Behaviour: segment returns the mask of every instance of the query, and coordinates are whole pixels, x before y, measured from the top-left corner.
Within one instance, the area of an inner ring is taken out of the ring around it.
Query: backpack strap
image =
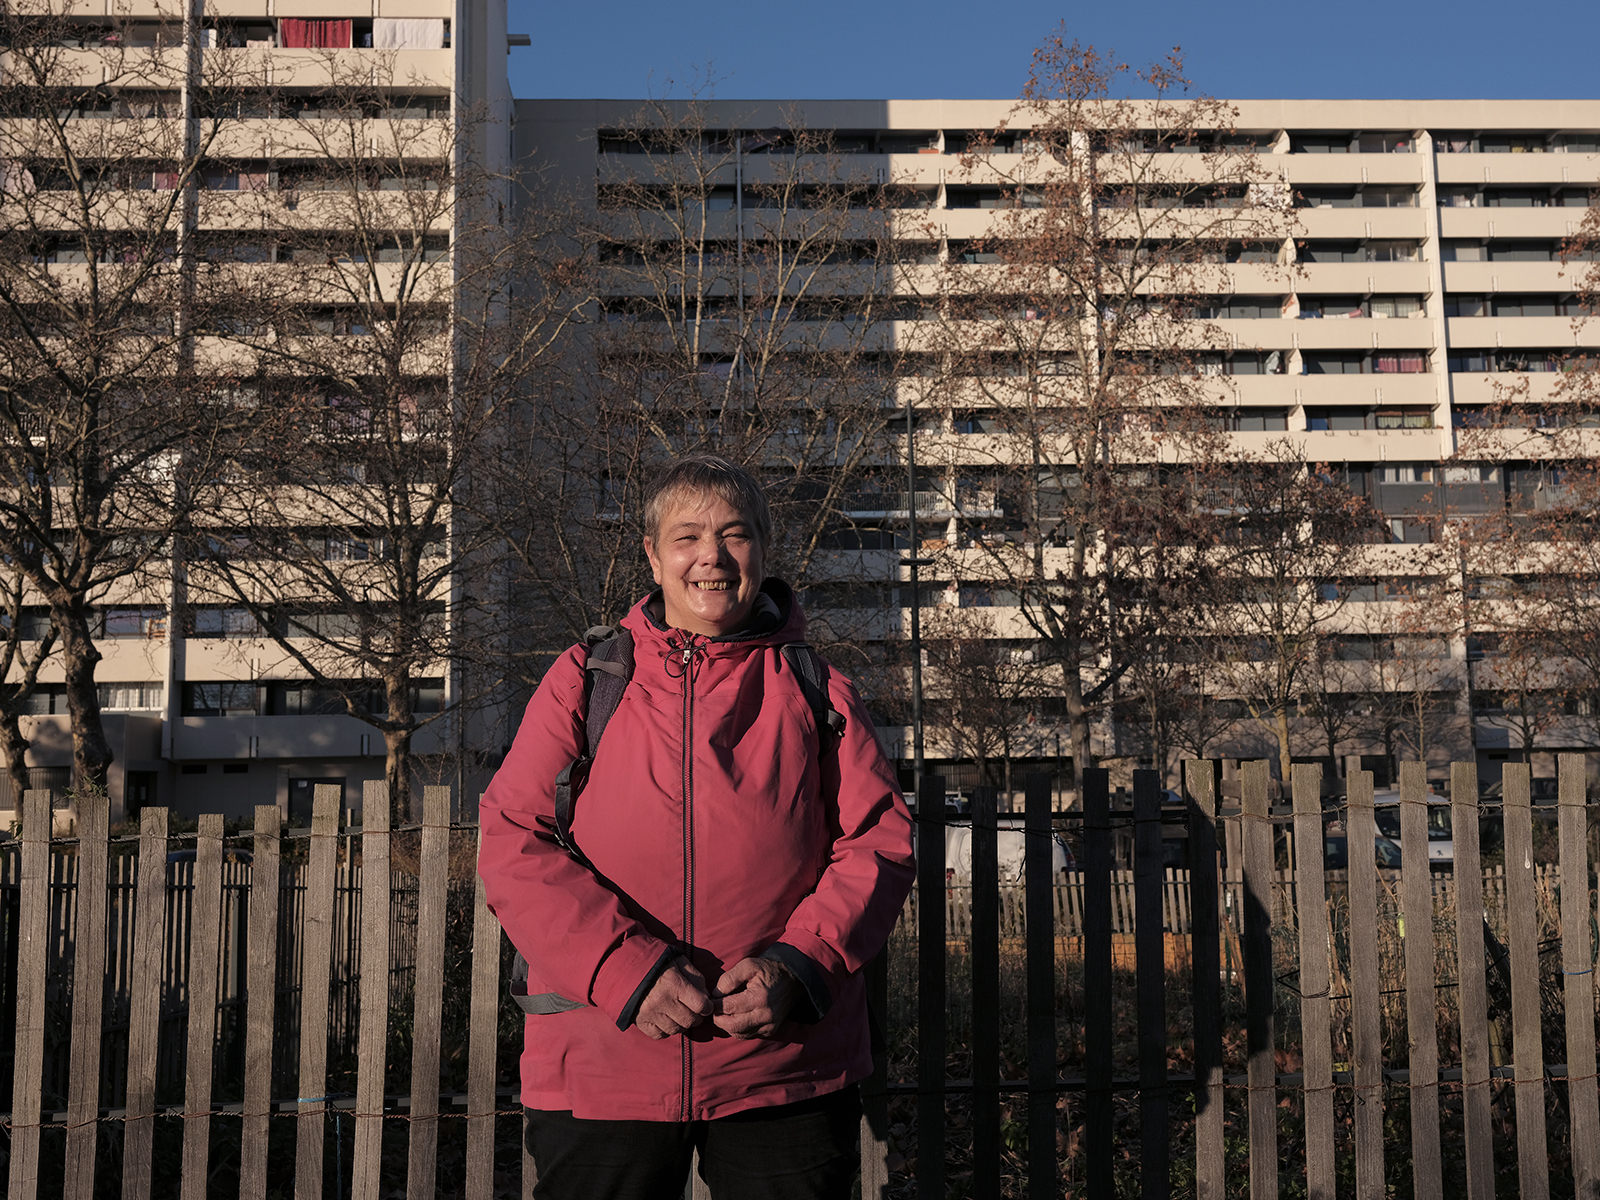
[[[795,674],[808,705],[812,710],[819,733],[826,728],[836,736],[842,736],[846,723],[846,717],[836,710],[829,699],[825,682],[827,667],[821,657],[807,642],[786,643],[779,648],[783,657]]]
[[[583,789],[599,743],[635,669],[633,635],[625,629],[597,625],[585,634],[586,657],[582,699],[585,739],[580,755],[557,775],[554,800],[555,838],[568,855],[580,863],[591,865],[573,840],[570,827],[575,800]],[[531,1015],[551,1015],[587,1006],[584,1002],[572,1000],[553,992],[530,995],[528,991],[528,963],[519,951],[513,962],[508,992],[522,1011]]]
[[[555,832],[558,843],[576,860],[587,862],[571,837],[571,823],[575,801],[582,790],[604,731],[619,705],[634,668],[634,648],[632,634],[625,629],[597,625],[586,632],[587,653],[583,689],[585,741],[581,754],[559,773],[556,780],[554,803]]]

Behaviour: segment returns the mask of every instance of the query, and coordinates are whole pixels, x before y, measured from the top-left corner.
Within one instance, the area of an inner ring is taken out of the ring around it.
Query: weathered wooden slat
[[[362,866],[360,978],[361,982],[358,1034],[358,1062],[352,1155],[352,1200],[378,1200],[383,1132],[389,997],[391,845],[389,792],[385,781],[366,781],[363,786],[361,855]],[[468,1153],[469,1179],[476,1164]],[[495,1028],[491,1012],[488,1027]]]
[[[1253,1200],[1277,1197],[1276,1075],[1274,1029],[1272,942],[1274,853],[1272,826],[1270,822],[1268,763],[1259,760],[1240,764],[1242,810],[1241,833],[1243,869],[1242,898],[1244,908],[1242,950],[1245,987],[1250,1171],[1250,1194]]]
[[[1559,761],[1560,879],[1567,881],[1560,891],[1562,929],[1568,1101],[1571,1125],[1572,1166],[1576,1196],[1587,1197],[1600,1193],[1600,1095],[1597,1091],[1593,951],[1589,902],[1585,757],[1581,754],[1562,754]]]
[[[887,1049],[885,1044],[873,1047],[873,1075],[863,1082],[861,1089],[863,1112],[860,1125],[861,1195],[864,1200],[885,1200],[888,1183],[889,1125]],[[869,962],[864,970],[869,1009],[881,1023],[888,1019],[888,951],[886,947]],[[885,1043],[889,1035],[888,1030],[883,1029]]]
[[[1084,842],[1084,926],[1085,1064],[1084,1136],[1087,1192],[1091,1200],[1106,1200],[1113,1195],[1112,1155],[1113,1151],[1112,1066],[1113,1018],[1112,989],[1112,843],[1110,827],[1109,772],[1103,768],[1086,768],[1083,773]]]
[[[1300,936],[1300,1028],[1303,1054],[1307,1189],[1309,1200],[1333,1200],[1335,1192],[1334,1117],[1331,1035],[1331,981],[1327,897],[1323,858],[1323,826],[1320,765],[1301,764],[1293,766],[1292,779],[1297,906]]]
[[[191,903],[185,1107],[181,1177],[182,1200],[204,1200],[207,1192],[213,1059],[215,1043],[222,913],[222,855],[223,817],[216,813],[199,815]]]
[[[972,1006],[975,1016],[972,1033],[973,1133],[973,1196],[978,1200],[1000,1200],[1000,1148],[999,1091],[1000,1063],[999,1020],[977,1018],[977,1014],[999,1013],[999,887],[996,791],[988,786],[974,790],[972,806],[971,927]]]
[[[1170,1187],[1166,1039],[1165,970],[1162,893],[1163,889],[1162,831],[1160,822],[1161,780],[1157,771],[1140,769],[1133,772],[1135,943],[1135,975],[1140,1127],[1141,1194],[1148,1200],[1167,1197]]]
[[[1029,1108],[1028,1200],[1053,1200],[1057,1195],[1056,1023],[1053,908],[1055,891],[1052,866],[1051,780],[1047,775],[1031,775],[1025,780],[1027,1053],[1028,1057]]]
[[[1381,983],[1378,953],[1377,868],[1372,847],[1375,831],[1372,772],[1351,769],[1348,775],[1346,824],[1348,863],[1351,1031],[1354,1085],[1355,1194],[1358,1200],[1381,1200],[1385,1193],[1383,1131],[1383,1085],[1381,1051]]]
[[[1439,1129],[1437,1002],[1434,971],[1433,898],[1428,850],[1426,766],[1419,762],[1404,762],[1400,771],[1400,809],[1402,864],[1402,915],[1404,930],[1409,1079],[1414,1189],[1418,1195],[1441,1195],[1443,1185]]]
[[[499,968],[503,932],[487,904],[483,881],[476,879],[468,1068],[466,1200],[492,1200],[496,1097],[495,1086],[498,1012],[501,1001]]]
[[[88,792],[77,799],[77,911],[72,953],[74,969],[69,1070],[68,1123],[66,1138],[64,1196],[89,1200],[93,1197],[100,1100],[101,1034],[105,983],[108,834],[108,799]]]
[[[1195,1079],[1196,1200],[1223,1200],[1225,1193],[1225,1160],[1222,1055],[1221,945],[1216,820],[1217,806],[1216,763],[1208,760],[1189,760],[1184,762],[1184,783],[1187,794],[1190,859],[1191,960]]]
[[[166,901],[167,808],[144,808],[140,815],[140,836],[129,974],[129,1025],[122,1200],[146,1200],[151,1195],[154,1097],[158,1054],[161,992],[161,962]]]
[[[23,796],[19,876],[16,1025],[8,1188],[8,1200],[35,1200],[39,1179],[39,1153],[50,914],[49,843],[52,819],[50,791],[29,789]]]
[[[408,1160],[408,1195],[423,1196],[435,1194],[439,1099],[439,1032],[441,1020],[446,892],[448,881],[450,788],[431,786],[424,788],[418,893],[418,914],[413,1028],[418,1031],[412,1050],[410,1145]]]
[[[918,988],[918,1148],[917,1187],[919,1200],[945,1200],[944,1140],[945,1136],[946,1005],[945,907],[942,902],[945,886],[944,778],[924,775],[918,791]]]
[[[341,803],[340,787],[318,783],[315,787],[308,859],[302,941],[301,988],[295,1190],[296,1200],[321,1200],[323,1192],[323,1158],[327,1101],[327,1042],[334,907],[334,889],[338,847],[338,825]]]
[[[250,897],[248,913],[248,965],[246,987],[245,1063],[241,1131],[240,1200],[264,1200],[267,1194],[268,1125],[270,1119],[278,926],[281,812],[276,805],[261,805],[254,811]]]
[[[1507,921],[1511,976],[1515,1104],[1520,1195],[1525,1200],[1547,1200],[1549,1190],[1538,956],[1539,929],[1532,839],[1531,772],[1528,764],[1507,764],[1503,771]]]

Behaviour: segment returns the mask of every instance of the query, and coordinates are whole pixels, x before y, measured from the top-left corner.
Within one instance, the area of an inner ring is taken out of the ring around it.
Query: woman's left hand
[[[786,1019],[796,1000],[801,985],[787,966],[773,959],[747,958],[735,964],[722,975],[712,993],[713,1021],[717,1028],[736,1038],[769,1038]]]

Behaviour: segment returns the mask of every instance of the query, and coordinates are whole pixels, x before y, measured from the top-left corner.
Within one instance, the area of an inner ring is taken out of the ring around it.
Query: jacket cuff
[[[646,974],[625,1005],[616,1022],[618,1030],[626,1030],[634,1021],[645,997],[679,952],[673,947],[667,947],[657,961]]]
[[[778,962],[789,968],[803,988],[803,998],[797,1001],[786,1018],[800,1024],[816,1024],[826,1016],[831,1006],[832,996],[821,971],[815,961],[796,948],[783,942],[778,942],[769,947],[760,957]]]
[[[596,973],[590,991],[590,1001],[624,1028],[631,1023],[644,996],[676,951],[649,934],[625,938],[605,959]]]

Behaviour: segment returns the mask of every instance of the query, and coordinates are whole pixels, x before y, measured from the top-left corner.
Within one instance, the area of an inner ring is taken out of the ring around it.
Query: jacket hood
[[[791,587],[780,578],[769,576],[761,585],[748,625],[741,631],[708,639],[710,645],[739,644],[782,644],[804,640],[806,623],[804,613]],[[665,621],[662,591],[656,587],[622,621],[637,635],[647,632],[657,637],[665,637],[675,632]]]

